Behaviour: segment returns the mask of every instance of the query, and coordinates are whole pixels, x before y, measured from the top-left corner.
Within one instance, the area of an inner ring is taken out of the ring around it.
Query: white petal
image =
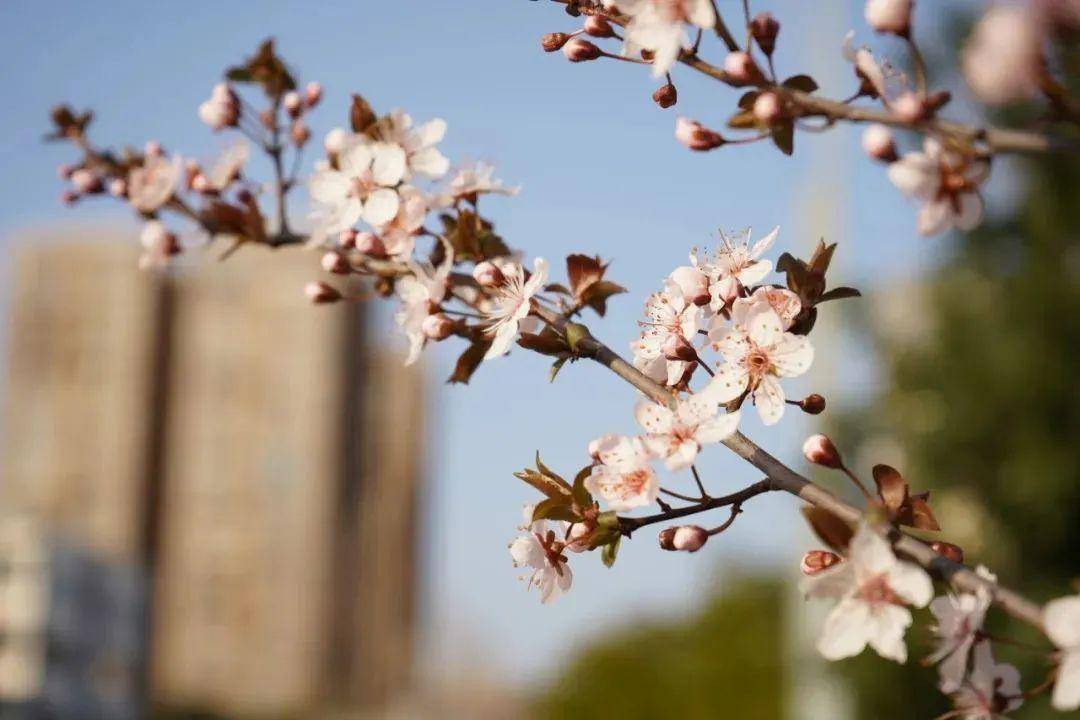
[[[1048,638],[1060,648],[1080,648],[1080,595],[1076,595],[1053,600],[1046,604],[1044,611],[1044,621]]]
[[[447,127],[446,121],[440,118],[435,118],[419,126],[416,130],[422,147],[429,147],[442,141],[445,135]]]
[[[501,356],[508,352],[512,343],[516,337],[518,328],[516,322],[510,322],[499,325],[491,345],[485,354],[484,359],[487,360]]]
[[[704,393],[699,393],[688,397],[679,403],[677,414],[679,421],[684,425],[692,427],[702,424],[715,417],[719,409],[717,401],[709,395]]]
[[[386,188],[380,188],[369,195],[363,204],[362,217],[367,223],[377,227],[392,221],[396,217],[400,204],[399,197],[396,191]]]
[[[744,367],[730,364],[724,364],[717,369],[714,376],[702,391],[718,403],[726,403],[732,401],[745,391],[748,383],[749,376]]]
[[[516,538],[510,546],[510,553],[515,566],[527,566],[537,568],[542,568],[544,563],[544,552],[540,545],[532,535],[524,535]]]
[[[917,230],[921,235],[928,236],[934,235],[942,232],[950,226],[953,215],[950,199],[946,198],[926,202],[920,209],[917,218]]]
[[[668,469],[673,471],[687,468],[694,463],[699,450],[699,446],[697,442],[693,440],[685,440],[678,445],[670,455],[665,459],[665,464]]]
[[[898,561],[888,571],[888,581],[891,588],[901,599],[916,607],[925,607],[933,597],[933,584],[928,574],[920,567],[912,563],[904,561]]]
[[[757,260],[767,250],[772,246],[779,232],[779,225],[769,233],[760,239],[751,246],[749,250],[749,258]]]
[[[733,434],[737,429],[740,418],[740,411],[722,414],[699,426],[695,434],[695,438],[700,445],[722,442]]]
[[[753,393],[754,402],[762,421],[766,425],[776,424],[781,418],[785,409],[785,395],[778,381],[772,376],[766,375],[761,380]]]
[[[690,22],[700,28],[711,30],[716,23],[716,15],[711,0],[689,0],[689,7],[687,11],[687,16]]]
[[[902,159],[890,164],[887,171],[889,179],[902,193],[924,199],[932,197],[936,194],[940,185],[940,176],[937,163],[922,153],[908,153]]]
[[[868,605],[864,602],[852,599],[847,599],[842,601],[835,607],[827,618],[817,645],[818,652],[828,660],[837,660],[858,655],[864,649],[869,638],[869,633],[874,629]]]
[[[367,142],[353,142],[340,156],[338,162],[343,172],[353,176],[358,175],[367,170],[371,165],[373,154],[371,147]]]
[[[969,637],[960,646],[953,650],[944,661],[940,663],[939,668],[940,688],[943,693],[950,694],[958,690],[961,686],[966,674],[971,640]]]
[[[776,370],[777,374],[782,377],[794,377],[804,374],[811,366],[814,356],[814,350],[808,337],[785,333],[783,339],[770,350],[769,357]]]
[[[398,184],[405,177],[407,165],[405,150],[397,144],[379,142],[372,146],[373,159],[372,166],[372,175],[375,182],[385,187],[392,187]]]
[[[432,147],[428,147],[415,152],[409,159],[409,165],[414,171],[422,173],[430,177],[435,178],[443,176],[449,169],[449,160],[436,148]]]
[[[861,524],[856,531],[849,545],[849,558],[854,564],[860,577],[872,576],[887,572],[897,563],[896,557],[887,541],[871,527],[865,524]]]
[[[978,226],[982,218],[983,212],[983,201],[979,194],[975,192],[965,192],[958,195],[959,210],[954,219],[955,226],[963,231],[969,231]]]
[[[641,399],[635,408],[635,419],[648,433],[664,435],[671,431],[674,417],[671,410],[654,402]]]
[[[751,341],[760,347],[765,348],[777,344],[785,335],[782,322],[776,312],[768,305],[759,305],[752,313],[748,320],[748,331]]]
[[[1073,651],[1065,654],[1060,665],[1052,698],[1052,706],[1058,711],[1068,711],[1080,708],[1080,651]]]
[[[348,194],[349,188],[349,179],[342,173],[337,171],[330,170],[315,173],[309,178],[308,189],[312,200],[318,203],[330,204],[342,202]]]
[[[907,658],[907,649],[903,639],[905,631],[912,624],[912,617],[910,611],[903,607],[889,604],[877,606],[871,616],[872,630],[868,638],[868,642],[875,651],[884,658],[893,660],[899,663],[905,663]]]
[[[543,257],[539,257],[534,260],[534,267],[529,279],[524,286],[525,296],[530,297],[536,293],[546,282],[548,274],[548,262]]]
[[[855,586],[855,574],[850,562],[842,562],[805,578],[803,578],[800,588],[807,598],[841,598],[850,592]]]
[[[763,280],[772,270],[772,263],[768,260],[760,260],[748,266],[736,274],[735,277],[744,287],[749,287]]]
[[[717,335],[714,339],[715,348],[721,355],[727,364],[740,365],[749,352],[749,337],[744,330],[733,328],[719,332],[715,330],[710,333],[710,337]]]

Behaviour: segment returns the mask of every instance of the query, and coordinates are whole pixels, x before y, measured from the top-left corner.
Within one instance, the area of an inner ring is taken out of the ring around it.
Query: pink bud
[[[190,182],[190,186],[193,191],[200,193],[206,193],[214,190],[208,177],[201,172],[199,172],[193,176]]]
[[[867,0],[864,13],[867,23],[876,31],[880,33],[889,33],[906,37],[910,31],[911,17],[913,0]]]
[[[780,30],[780,24],[769,12],[760,12],[751,21],[749,27],[752,35],[763,53],[767,56],[771,56],[775,48],[776,39]]]
[[[103,189],[103,184],[101,178],[94,172],[84,168],[81,168],[73,171],[70,178],[75,191],[81,194],[89,194],[99,192]]]
[[[615,33],[610,23],[605,17],[597,15],[589,15],[584,23],[583,28],[588,35],[599,38],[609,38],[614,37]]]
[[[876,123],[870,125],[864,130],[861,140],[862,149],[871,158],[885,162],[893,162],[898,158],[892,132],[887,126]]]
[[[905,92],[893,101],[892,105],[892,109],[895,115],[902,121],[908,123],[916,123],[926,118],[929,110],[925,101],[921,96],[914,92]]]
[[[776,93],[770,92],[762,92],[755,100],[753,107],[753,111],[755,118],[765,125],[771,125],[782,117],[783,111],[780,99]]]
[[[252,206],[254,203],[254,194],[247,188],[242,187],[236,191],[236,200],[242,204],[248,206]]]
[[[670,83],[666,83],[653,92],[652,98],[660,108],[666,109],[673,106],[677,103],[677,91],[675,86]]]
[[[161,144],[155,140],[150,140],[145,143],[144,150],[144,154],[149,157],[158,157],[163,155],[163,149]]]
[[[545,52],[554,52],[564,47],[570,36],[565,33],[560,32],[546,33],[541,39],[541,46]]]
[[[292,123],[290,132],[291,140],[296,147],[301,147],[305,145],[310,138],[311,132],[306,123],[302,119],[297,119]]]
[[[125,197],[127,192],[127,184],[125,180],[121,178],[113,178],[108,185],[108,191],[112,196],[120,198]]]
[[[473,271],[473,277],[480,286],[490,288],[498,287],[505,282],[505,278],[501,270],[494,263],[485,260],[477,264]]]
[[[443,313],[436,313],[426,316],[421,324],[421,332],[429,339],[435,341],[441,341],[452,335],[456,324],[453,320]]]
[[[356,246],[356,240],[359,233],[354,229],[350,228],[340,232],[338,238],[338,245],[344,249],[354,249]]]
[[[693,525],[679,527],[675,529],[671,539],[672,548],[677,551],[695,552],[705,545],[709,537],[707,532],[699,526]]]
[[[801,571],[806,575],[814,575],[841,562],[842,558],[835,553],[823,550],[814,550],[806,552],[802,559],[800,567]]]
[[[79,194],[71,190],[66,190],[61,193],[60,198],[61,202],[66,205],[72,205],[76,203],[81,196]]]
[[[351,267],[348,261],[342,254],[335,252],[329,252],[324,254],[321,260],[321,266],[327,272],[337,274],[347,274],[351,272]]]
[[[322,282],[316,281],[307,283],[304,289],[305,294],[312,303],[317,304],[326,304],[340,301],[342,297],[341,293],[331,286]]]
[[[308,108],[314,108],[321,101],[323,93],[323,86],[318,82],[312,81],[305,86],[304,101]]]
[[[826,399],[821,395],[816,393],[812,393],[799,402],[801,409],[808,414],[817,415],[823,412],[826,407]]]
[[[374,257],[384,257],[386,253],[385,245],[379,237],[370,232],[363,232],[356,235],[355,240],[355,247],[360,253]]]
[[[839,451],[828,437],[822,434],[816,434],[807,438],[802,448],[805,458],[812,463],[835,469],[843,467],[843,463]]]
[[[759,84],[764,81],[764,77],[750,54],[744,51],[735,51],[729,53],[725,58],[723,67],[732,85],[739,86]]]
[[[940,555],[941,555],[956,563],[961,564],[964,562],[964,552],[962,548],[954,544],[942,541],[931,542],[931,548]]]
[[[343,128],[334,128],[326,134],[324,141],[324,149],[328,155],[336,155],[342,152],[348,143],[349,135]]]
[[[564,45],[562,49],[564,56],[571,62],[581,62],[594,60],[601,56],[602,52],[595,44],[583,39],[575,38]]]
[[[75,170],[75,167],[69,164],[62,164],[57,167],[57,175],[60,180],[70,180],[72,174]]]
[[[675,138],[686,147],[695,151],[707,151],[721,146],[726,142],[720,134],[703,126],[699,123],[680,116],[676,121]]]
[[[282,97],[282,106],[291,118],[297,118],[300,114],[304,104],[300,94],[296,91],[289,91]]]

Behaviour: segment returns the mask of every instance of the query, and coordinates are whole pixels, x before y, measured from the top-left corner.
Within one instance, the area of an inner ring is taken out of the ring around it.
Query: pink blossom
[[[595,497],[601,498],[611,510],[622,512],[654,503],[659,493],[659,482],[649,462],[650,455],[640,438],[610,437],[599,442],[596,451],[599,463],[593,467],[591,475],[585,479],[585,487]]]
[[[640,401],[635,410],[637,422],[647,431],[642,441],[649,452],[662,459],[670,470],[684,469],[693,464],[698,453],[703,445],[718,443],[729,437],[736,431],[740,417],[740,412],[718,414],[719,406],[712,398],[699,394],[690,396],[680,401],[676,410],[645,400]]]

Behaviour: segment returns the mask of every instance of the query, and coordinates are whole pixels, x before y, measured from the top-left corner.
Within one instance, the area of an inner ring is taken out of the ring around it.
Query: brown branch
[[[648,525],[668,521],[722,507],[739,505],[753,497],[776,489],[770,479],[766,478],[737,492],[725,496],[713,498],[681,508],[673,508],[663,512],[652,515],[639,517],[619,517],[620,531],[629,538],[635,530]]]

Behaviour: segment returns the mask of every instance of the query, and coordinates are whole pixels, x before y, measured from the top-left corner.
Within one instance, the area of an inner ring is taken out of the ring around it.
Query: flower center
[[[649,477],[649,471],[644,468],[640,468],[633,471],[622,474],[623,490],[622,495],[626,497],[639,494],[645,486]]]
[[[892,604],[901,604],[899,597],[893,591],[888,583],[888,577],[884,574],[879,574],[862,583],[858,592],[858,597],[871,605]]]
[[[756,348],[747,355],[745,362],[748,372],[755,378],[759,378],[768,373],[772,366],[768,353],[759,348]]]

